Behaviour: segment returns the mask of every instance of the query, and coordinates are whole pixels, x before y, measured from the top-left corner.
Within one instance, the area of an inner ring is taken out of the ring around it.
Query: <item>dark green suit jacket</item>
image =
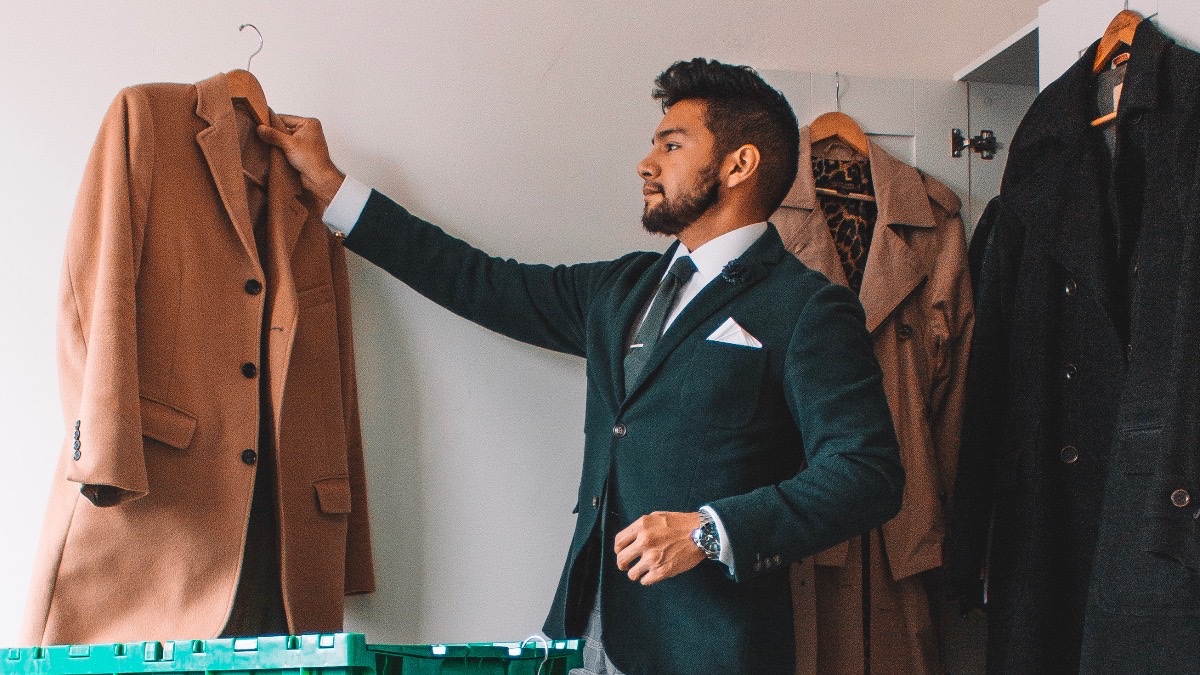
[[[344,244],[442,306],[493,331],[531,344],[587,358],[586,441],[574,537],[544,631],[552,637],[581,636],[600,580],[605,648],[613,662],[627,674],[793,673],[794,654],[788,565],[883,523],[899,510],[904,476],[879,370],[858,298],[788,255],[773,227],[687,305],[661,338],[630,397],[624,396],[623,359],[631,326],[650,299],[673,253],[634,253],[612,261],[551,267],[493,258],[415,217],[376,191]],[[646,588],[631,581],[616,568],[612,536],[642,515],[655,511],[693,512],[707,503],[719,514],[736,557],[732,576],[721,563],[705,561],[693,570]],[[759,349],[706,339],[730,316],[763,344]]]

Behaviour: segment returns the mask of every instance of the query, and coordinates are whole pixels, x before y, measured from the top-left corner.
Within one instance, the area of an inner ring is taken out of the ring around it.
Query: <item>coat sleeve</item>
[[[945,512],[951,508],[959,456],[968,361],[974,326],[974,303],[961,216],[944,214],[942,226],[952,233],[937,265],[946,276],[934,300],[935,308],[945,325],[942,339],[937,346],[937,373],[931,382],[929,405],[930,426],[939,469],[939,486]]]
[[[552,266],[520,263],[516,261],[492,257],[415,216],[377,191],[372,193],[357,223],[345,240],[346,247],[388,272],[422,295],[458,315],[505,336],[540,347],[579,356],[585,356],[585,324],[591,298],[615,266],[607,262]]]
[[[138,89],[127,89],[118,94],[108,110],[88,160],[68,232],[58,311],[58,362],[62,403],[67,430],[64,449],[70,458],[66,478],[83,485],[85,494],[102,505],[139,498],[149,492],[143,450],[139,389],[136,287],[153,165],[153,126],[148,104]]]
[[[343,415],[347,448],[347,460],[351,489],[351,509],[348,522],[345,569],[345,594],[374,592],[375,584],[363,446],[359,410],[349,285],[344,248],[331,234],[329,239],[332,272],[335,295],[339,344]]]
[[[765,570],[760,561],[777,556],[785,563],[800,560],[880,525],[899,513],[904,483],[904,472],[878,363],[859,300],[848,287],[827,283],[807,301],[792,334],[785,361],[785,398],[803,441],[807,467],[781,483],[711,502],[730,535],[734,551],[735,578],[740,582]]]

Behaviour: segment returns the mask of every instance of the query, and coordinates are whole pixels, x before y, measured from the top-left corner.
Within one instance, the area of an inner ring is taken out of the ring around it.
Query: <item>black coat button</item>
[[[912,326],[907,324],[900,324],[897,329],[897,336],[901,339],[908,339],[913,336],[914,330]]]
[[[244,463],[248,465],[252,465],[256,464],[257,460],[257,453],[252,449],[245,449],[241,454],[241,459]]]
[[[1077,290],[1077,282],[1073,279],[1068,279],[1064,285],[1064,294],[1069,297],[1074,295]]]
[[[253,295],[257,295],[262,292],[263,286],[261,282],[256,279],[250,279],[245,282],[244,286],[246,293]]]
[[[1072,464],[1079,460],[1079,452],[1077,448],[1068,444],[1060,450],[1060,460],[1066,464]]]
[[[246,363],[242,365],[241,370],[242,374],[247,378],[252,378],[256,376],[257,372],[257,367],[252,363]]]
[[[627,428],[622,424],[618,424],[613,427],[612,433],[614,437],[618,438],[622,438],[626,436],[627,432]]]
[[[1079,372],[1077,367],[1073,364],[1067,364],[1064,370],[1064,375],[1065,379],[1069,381],[1074,379],[1078,376]]]
[[[1189,493],[1183,489],[1177,489],[1171,493],[1171,501],[1174,506],[1178,508],[1182,508],[1187,506],[1191,500]]]

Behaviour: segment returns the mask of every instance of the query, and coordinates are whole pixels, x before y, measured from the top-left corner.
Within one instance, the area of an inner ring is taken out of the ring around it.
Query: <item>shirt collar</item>
[[[718,276],[729,262],[738,258],[767,231],[767,221],[757,223],[744,226],[723,234],[703,244],[694,251],[689,252],[682,243],[677,247],[671,262],[683,256],[690,256],[697,269],[696,275],[702,279],[705,285]]]

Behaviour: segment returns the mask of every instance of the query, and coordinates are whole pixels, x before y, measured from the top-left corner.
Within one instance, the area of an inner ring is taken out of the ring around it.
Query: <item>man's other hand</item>
[[[691,532],[701,525],[700,513],[654,512],[640,518],[616,535],[614,542],[618,568],[626,572],[630,579],[643,585],[650,585],[690,570],[704,560],[704,554],[692,541]]]
[[[289,163],[301,174],[303,187],[314,195],[323,207],[328,206],[338,191],[345,177],[332,162],[319,119],[284,115],[278,115],[279,120],[286,126],[286,132],[262,124],[256,129],[262,140],[283,150]]]

